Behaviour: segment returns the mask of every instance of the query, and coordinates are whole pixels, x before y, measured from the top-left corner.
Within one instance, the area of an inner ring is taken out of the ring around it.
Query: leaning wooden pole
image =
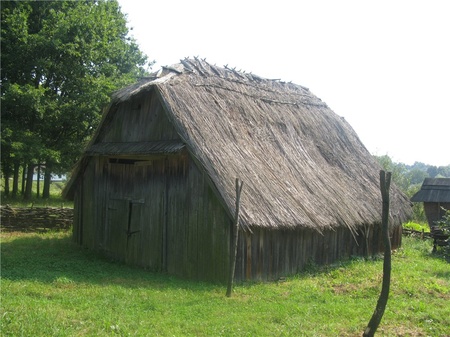
[[[391,270],[391,244],[389,234],[388,219],[389,221],[389,190],[391,178],[391,172],[384,173],[383,169],[380,173],[380,186],[382,198],[382,232],[384,244],[384,254],[383,273],[382,288],[375,310],[363,334],[363,337],[370,337],[374,335],[381,321],[388,301],[390,284]]]
[[[227,297],[231,297],[233,283],[236,263],[237,251],[238,240],[239,226],[239,217],[240,201],[240,197],[243,185],[243,182],[239,182],[239,178],[236,178],[235,183],[236,192],[235,211],[235,215],[234,222],[232,228],[233,236],[232,243],[230,251],[230,257],[229,274],[227,290],[226,295]]]

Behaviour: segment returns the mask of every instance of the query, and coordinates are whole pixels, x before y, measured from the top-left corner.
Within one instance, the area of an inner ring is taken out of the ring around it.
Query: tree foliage
[[[449,239],[450,233],[450,210],[445,210],[445,214],[442,218],[442,219],[437,222],[438,227],[439,227],[442,232],[443,235],[447,236],[447,240],[446,238],[445,241],[447,244],[443,246],[443,250],[444,256],[446,259],[450,261],[450,237]]]
[[[420,162],[416,162],[412,165],[408,165],[401,163],[394,162],[387,154],[382,156],[375,156],[380,165],[384,170],[392,172],[392,180],[408,197],[412,197],[415,193],[419,191],[425,178],[429,178],[450,177],[450,165],[446,166],[438,166],[428,165]],[[413,217],[415,221],[426,222],[426,218],[422,203],[413,203]]]
[[[85,0],[81,1],[16,1],[2,2],[1,15],[1,53],[2,71],[1,77],[2,123],[2,170],[5,178],[9,176],[15,164],[28,165],[44,164],[48,171],[59,172],[69,170],[79,155],[83,144],[92,134],[99,122],[102,107],[106,105],[112,92],[144,75],[147,59],[133,39],[129,37],[125,16],[120,10],[117,0]]]
[[[422,184],[425,178],[429,178],[450,177],[450,165],[446,166],[438,166],[428,165],[420,162],[416,162],[412,165],[408,165],[401,163],[394,162],[388,155],[376,156],[375,157],[383,169],[392,172],[392,176],[394,183],[408,195],[411,196],[415,193],[415,185]]]

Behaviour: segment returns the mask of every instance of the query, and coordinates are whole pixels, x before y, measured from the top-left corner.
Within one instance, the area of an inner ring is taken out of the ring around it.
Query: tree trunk
[[[9,196],[10,191],[9,180],[10,176],[10,172],[9,169],[5,168],[3,168],[4,186],[4,194],[5,196]]]
[[[233,238],[231,247],[230,252],[230,264],[228,284],[227,289],[226,296],[231,297],[233,282],[235,271],[237,252],[238,237],[239,229],[239,219],[240,197],[243,185],[243,182],[239,183],[239,179],[237,177],[235,183],[236,192],[235,213],[235,217],[234,222],[232,228]]]
[[[40,161],[37,166],[37,198],[41,197],[40,196],[40,178],[41,170],[41,166]]]
[[[13,181],[12,194],[15,198],[17,196],[18,192],[18,186],[19,176],[20,164],[17,160],[15,163],[14,161],[13,177]]]
[[[51,168],[50,166],[46,166],[44,177],[44,184],[43,191],[43,195],[42,195],[44,199],[48,199],[50,196],[51,175]]]
[[[22,174],[21,191],[21,192],[22,197],[25,193],[26,178],[27,166],[26,164],[23,164]]]
[[[382,230],[384,245],[384,254],[383,273],[382,288],[375,310],[363,334],[363,337],[373,337],[381,321],[388,301],[390,284],[391,270],[391,247],[388,222],[389,218],[389,190],[391,178],[391,172],[380,171],[380,186],[382,197]]]
[[[23,197],[25,201],[31,199],[32,195],[33,176],[35,164],[28,164],[27,169],[26,183],[25,188],[25,192]]]

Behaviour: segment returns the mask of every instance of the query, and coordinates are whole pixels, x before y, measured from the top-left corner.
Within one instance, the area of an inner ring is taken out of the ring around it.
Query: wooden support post
[[[235,183],[236,192],[235,211],[235,215],[234,222],[232,228],[233,238],[231,247],[230,252],[230,257],[229,276],[227,289],[226,296],[231,297],[234,276],[236,263],[237,251],[238,240],[239,228],[239,219],[240,197],[243,185],[243,182],[239,182],[239,178],[236,178]]]
[[[375,310],[363,334],[363,337],[373,337],[380,323],[386,307],[389,295],[391,271],[391,244],[389,234],[388,219],[389,221],[389,190],[391,178],[391,172],[384,173],[383,169],[380,173],[380,186],[382,198],[382,232],[384,244],[384,254],[383,273],[382,288]]]

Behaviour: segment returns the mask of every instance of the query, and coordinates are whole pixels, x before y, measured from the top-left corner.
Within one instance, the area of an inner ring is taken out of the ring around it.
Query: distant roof
[[[421,188],[411,199],[412,202],[450,202],[450,178],[426,178],[423,183]]]

